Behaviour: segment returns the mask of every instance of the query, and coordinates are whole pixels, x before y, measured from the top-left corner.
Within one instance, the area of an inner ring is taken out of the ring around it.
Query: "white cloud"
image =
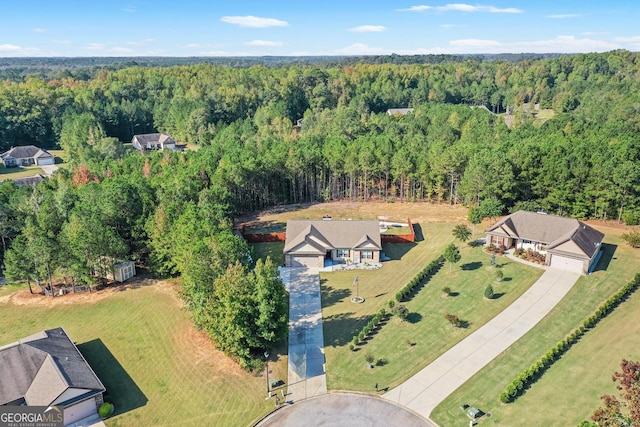
[[[407,12],[418,12],[428,10],[433,8],[432,6],[422,5],[416,5],[418,6],[413,6],[408,8],[398,9],[396,9],[396,11]]]
[[[47,29],[43,28],[35,28],[34,27],[33,32],[40,33],[44,33],[48,31]]]
[[[68,45],[73,44],[73,42],[69,40],[51,40],[52,43],[57,44],[64,45]]]
[[[31,48],[23,47],[16,45],[6,43],[4,44],[0,44],[0,56],[5,53],[11,56],[17,56],[21,55],[28,56],[33,56],[43,54],[36,48]]]
[[[559,53],[577,53],[602,52],[621,48],[618,44],[612,43],[605,41],[586,38],[577,38],[573,36],[559,36],[554,39],[532,41],[512,42],[502,42],[495,40],[469,39],[453,40],[448,43],[455,48],[447,53],[546,53],[550,52]]]
[[[626,45],[629,50],[638,50],[639,47],[640,49],[640,36],[633,36],[631,37],[618,37],[614,38],[614,41],[622,44]]]
[[[547,18],[556,19],[562,19],[573,18],[583,16],[579,14],[555,14],[553,15],[548,15]]]
[[[12,51],[19,50],[23,49],[19,46],[10,44],[0,44],[0,51]]]
[[[385,54],[389,52],[381,48],[369,47],[368,45],[361,43],[356,43],[349,46],[342,48],[336,50],[335,53],[346,55],[374,55]]]
[[[386,30],[387,28],[383,26],[377,25],[362,25],[350,29],[347,31],[354,32],[358,32],[362,33],[369,32],[381,32]]]
[[[288,26],[288,22],[272,18],[266,18],[251,16],[223,16],[220,21],[231,24],[237,25],[241,27],[261,28],[274,27],[284,27]]]
[[[610,33],[608,32],[582,32],[581,35],[589,36],[602,35],[607,35]]]
[[[522,9],[512,8],[500,8],[492,6],[480,5],[472,5],[461,3],[454,3],[450,4],[447,4],[443,6],[432,6],[424,5],[414,6],[404,9],[397,9],[397,11],[417,12],[429,10],[433,10],[443,12],[449,11],[470,12],[508,13],[522,13]]]
[[[278,41],[255,40],[254,40],[245,43],[245,45],[257,47],[276,47],[281,46],[284,44],[282,42]]]

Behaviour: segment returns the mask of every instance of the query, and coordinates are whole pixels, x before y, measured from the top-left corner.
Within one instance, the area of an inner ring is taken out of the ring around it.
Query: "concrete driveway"
[[[406,406],[427,419],[435,407],[482,368],[526,333],[551,311],[579,279],[580,274],[549,268],[524,294],[493,319],[449,350],[429,365],[402,384],[382,396],[400,405]]]
[[[324,340],[323,333],[319,274],[317,269],[291,268],[281,268],[281,276],[289,295],[288,392],[287,401],[292,402],[327,393],[325,369]]]
[[[47,177],[50,177],[54,172],[58,170],[58,166],[56,165],[41,165],[40,167],[44,172]]]

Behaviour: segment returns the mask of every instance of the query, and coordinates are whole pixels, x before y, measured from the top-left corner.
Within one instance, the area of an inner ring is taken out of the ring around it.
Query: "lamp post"
[[[268,362],[269,354],[266,350],[264,353],[264,354],[266,361],[266,378],[267,392],[269,398],[270,396],[269,375],[269,373]]]

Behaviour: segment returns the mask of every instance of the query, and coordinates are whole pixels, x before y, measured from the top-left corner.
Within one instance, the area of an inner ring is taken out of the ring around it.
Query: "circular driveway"
[[[304,426],[385,427],[396,425],[406,427],[433,427],[432,423],[413,412],[390,401],[376,396],[363,394],[336,392],[299,401],[293,404],[284,406],[267,416],[256,424],[257,427],[295,427]]]

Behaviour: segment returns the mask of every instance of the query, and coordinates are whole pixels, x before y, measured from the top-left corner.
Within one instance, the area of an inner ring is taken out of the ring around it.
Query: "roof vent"
[[[332,218],[332,216],[327,214],[328,215],[325,215],[321,218],[324,220],[331,220]]]
[[[547,213],[544,209],[540,209],[536,212],[539,214],[541,214],[546,215]]]

